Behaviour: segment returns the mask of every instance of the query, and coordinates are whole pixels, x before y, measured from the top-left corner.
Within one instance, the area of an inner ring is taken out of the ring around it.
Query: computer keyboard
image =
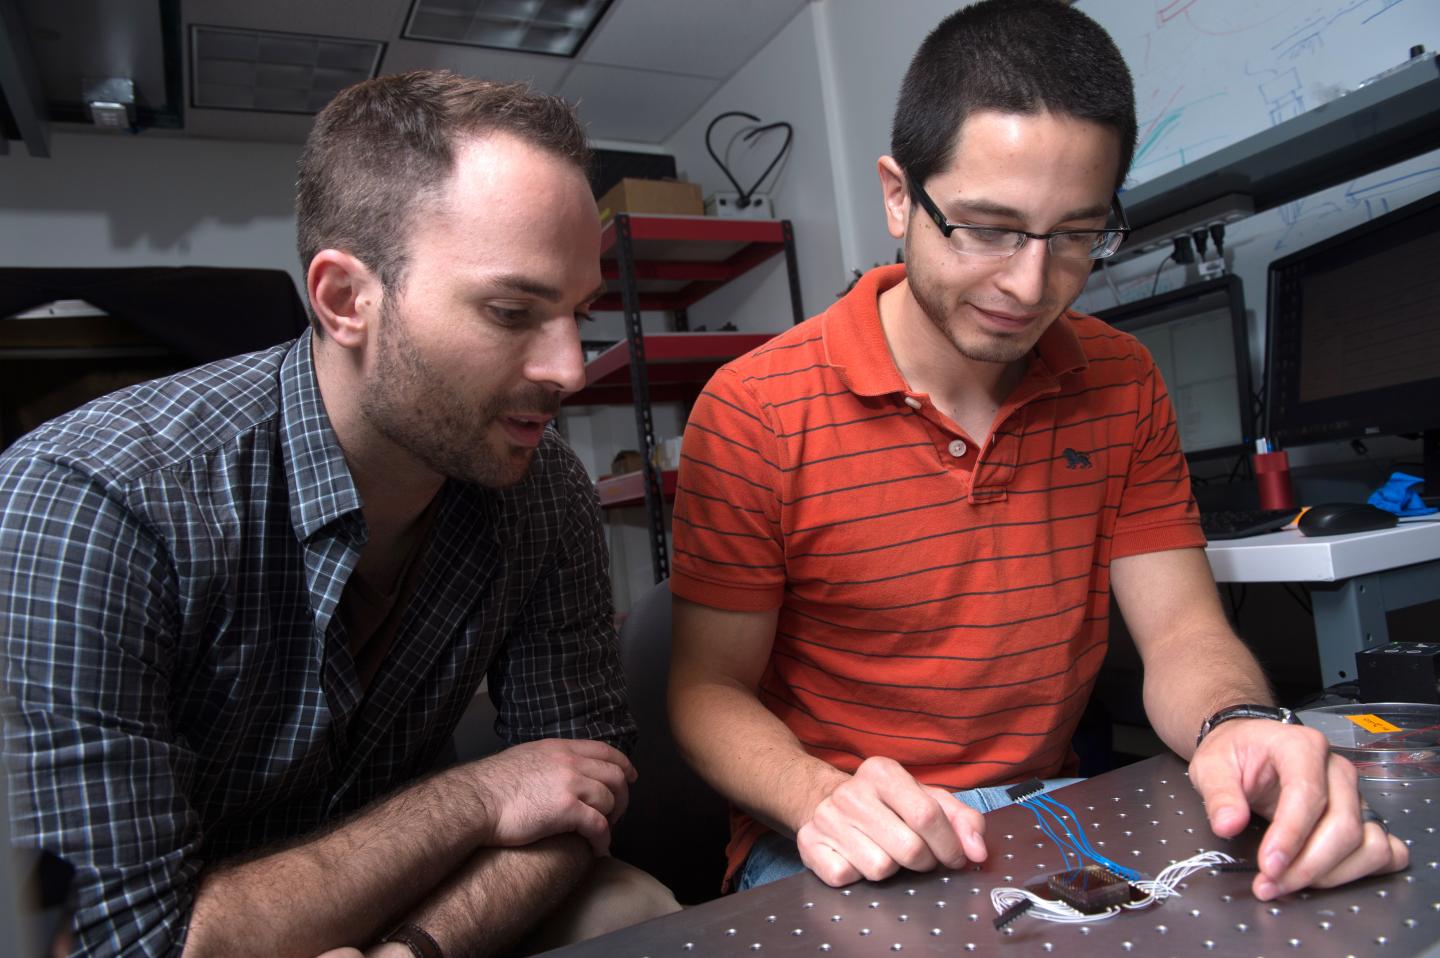
[[[1295,518],[1302,511],[1297,508],[1223,511],[1204,511],[1200,513],[1201,527],[1209,541],[1247,537],[1279,530]]]

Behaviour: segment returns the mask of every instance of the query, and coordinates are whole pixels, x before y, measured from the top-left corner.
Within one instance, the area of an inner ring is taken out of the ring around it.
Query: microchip
[[[1131,887],[1128,881],[1101,866],[1093,864],[1049,876],[1047,886],[1058,898],[1084,914],[1093,915],[1130,901]]]
[[[1022,803],[1044,790],[1044,784],[1038,779],[1033,778],[1026,781],[1010,786],[1006,789],[1007,794],[1013,802]]]

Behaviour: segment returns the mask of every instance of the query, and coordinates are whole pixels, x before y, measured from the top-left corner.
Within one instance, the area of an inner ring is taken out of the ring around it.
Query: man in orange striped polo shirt
[[[1283,722],[1259,667],[1226,623],[1206,561],[1171,404],[1149,354],[1132,338],[1069,310],[1097,259],[1114,253],[1126,231],[1117,191],[1132,158],[1136,129],[1131,77],[1110,37],[1084,14],[1054,0],[986,0],[947,18],[921,46],[902,85],[889,155],[878,162],[889,231],[905,243],[905,266],[873,270],[833,307],[720,370],[696,405],[687,428],[674,519],[675,646],[670,684],[672,728],[688,759],[735,807],[727,880],[745,888],[808,867],[831,885],[984,858],[982,812],[1006,800],[998,785],[1074,773],[1069,744],[1104,656],[1112,591],[1145,662],[1145,707],[1156,730],[1190,765],[1217,835],[1238,834],[1253,811],[1273,821],[1261,845],[1254,893],[1262,899],[1405,866],[1406,847],[1363,818],[1353,767],[1331,756],[1320,733]]]

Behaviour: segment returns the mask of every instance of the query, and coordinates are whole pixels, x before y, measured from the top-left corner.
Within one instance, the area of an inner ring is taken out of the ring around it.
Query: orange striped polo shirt
[[[1109,564],[1114,557],[1204,545],[1170,401],[1150,355],[1138,341],[1092,318],[1068,311],[1041,336],[1020,383],[998,413],[992,436],[981,449],[923,395],[911,391],[895,365],[880,324],[876,297],[905,276],[903,266],[874,269],[831,308],[718,370],[695,405],[686,428],[674,514],[672,592],[691,601],[732,611],[780,609],[772,656],[759,684],[759,699],[788,725],[809,753],[849,772],[870,755],[894,758],[922,782],[955,790],[1059,774],[1071,759],[1069,744],[1108,644]],[[764,826],[736,812],[728,856],[733,874]]]

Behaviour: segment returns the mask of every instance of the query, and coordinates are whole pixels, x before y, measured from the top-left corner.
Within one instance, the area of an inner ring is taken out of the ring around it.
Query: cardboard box
[[[704,216],[703,194],[698,185],[686,182],[623,178],[597,201],[602,219],[606,219],[615,213],[639,213]]]

